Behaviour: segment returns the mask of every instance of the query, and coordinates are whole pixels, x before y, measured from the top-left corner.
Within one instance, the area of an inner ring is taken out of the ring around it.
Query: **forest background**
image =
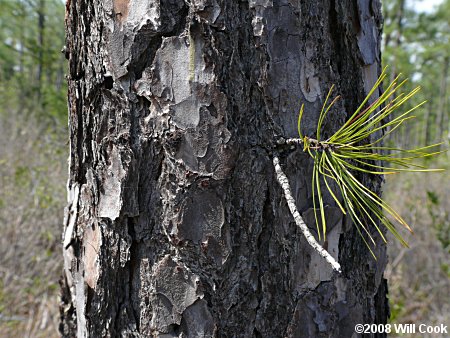
[[[63,212],[66,201],[65,184],[67,177],[68,137],[64,45],[64,3],[60,0],[0,0],[0,337],[58,337],[59,313],[59,280],[62,267],[61,239]],[[392,323],[424,323],[428,325],[450,323],[450,191],[450,178],[448,172],[443,174],[407,173],[386,178],[384,197],[405,218],[415,231],[413,236],[405,234],[411,245],[409,249],[403,248],[392,239],[389,243],[389,262],[385,275],[388,279]],[[450,140],[449,82],[450,32],[450,1],[384,0],[382,4],[384,16],[383,63],[388,66],[392,77],[400,72],[409,77],[408,90],[419,85],[423,88],[410,104],[414,105],[426,99],[427,103],[416,113],[416,118],[388,141],[393,145],[409,148],[443,141],[442,149],[448,149]],[[432,160],[430,166],[450,169],[450,152]]]

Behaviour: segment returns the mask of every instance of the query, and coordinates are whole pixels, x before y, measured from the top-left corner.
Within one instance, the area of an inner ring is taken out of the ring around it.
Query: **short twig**
[[[292,144],[299,145],[303,145],[303,140],[299,138],[289,138],[284,140],[286,144]]]
[[[284,191],[284,195],[291,213],[298,227],[300,228],[309,244],[313,247],[313,249],[317,252],[330,263],[334,270],[341,272],[341,268],[339,263],[316,241],[314,237],[309,230],[302,218],[296,207],[295,201],[292,195],[290,188],[289,182],[287,177],[282,170],[279,162],[279,158],[275,155],[273,157],[273,163],[278,181]]]
[[[306,148],[318,151],[324,151],[328,149],[333,149],[333,145],[330,144],[325,142],[320,142],[317,140],[313,138],[309,137],[305,137],[305,139],[297,138],[286,138],[288,139],[281,138],[278,140],[278,144],[285,144],[290,145],[305,146],[305,142],[307,143]]]

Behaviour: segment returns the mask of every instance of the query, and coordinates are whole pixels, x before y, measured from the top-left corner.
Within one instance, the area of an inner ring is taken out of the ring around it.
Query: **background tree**
[[[326,120],[324,129],[331,134],[358,106],[380,73],[380,2],[324,1],[232,1],[108,2],[71,0],[66,13],[67,52],[69,59],[70,178],[68,185],[70,200],[66,213],[64,240],[65,267],[61,330],[64,336],[167,336],[280,337],[352,336],[355,323],[385,323],[387,316],[386,283],[382,276],[386,261],[385,248],[381,243],[375,250],[379,261],[373,260],[356,230],[327,196],[328,242],[322,244],[342,263],[343,273],[338,276],[308,245],[293,221],[274,175],[271,156],[276,138],[296,136],[296,118],[300,100],[306,103],[305,135],[314,133],[319,111],[329,87],[334,83],[343,97]],[[312,162],[300,149],[288,149],[281,154],[282,167],[290,178],[298,207],[313,231],[315,227],[312,209],[311,182]],[[380,183],[371,177],[360,178],[377,192]]]
[[[61,24],[64,7],[60,0],[18,0],[14,1],[1,1],[0,10],[5,14],[1,16],[0,25],[0,38],[2,42],[0,49],[0,74],[1,84],[0,99],[4,105],[20,114],[33,114],[47,117],[51,115],[56,123],[65,123],[66,100],[65,95],[66,88],[64,76],[65,68],[64,60],[61,56],[60,50],[64,44],[64,33],[61,29]]]
[[[395,0],[385,0],[383,4],[385,11],[385,20],[384,59],[385,63],[392,65],[396,72],[402,72],[410,77],[409,89],[421,85],[422,91],[410,105],[426,100],[428,101],[413,127],[404,129],[405,134],[395,141],[399,143],[401,139],[404,145],[419,144],[446,141],[448,137],[448,117],[449,113],[447,98],[449,94],[448,84],[448,56],[450,52],[449,34],[450,30],[448,19],[450,4],[448,0],[442,2],[435,11],[419,12],[415,10],[411,1]]]

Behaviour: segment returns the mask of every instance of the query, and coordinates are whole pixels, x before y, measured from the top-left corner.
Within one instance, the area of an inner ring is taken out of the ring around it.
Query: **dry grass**
[[[0,115],[0,337],[58,337],[59,313],[58,314],[59,290],[58,282],[62,264],[60,243],[65,195],[66,165],[66,146],[62,140],[66,138],[64,127],[58,132],[54,126],[46,127],[31,118],[7,115]]]
[[[421,323],[429,325],[450,324],[450,247],[448,242],[450,226],[450,178],[447,171],[442,173],[412,173],[389,177],[387,181],[385,196],[394,208],[407,218],[414,231],[414,235],[406,236],[411,248],[403,248],[394,240],[390,241],[388,250],[390,261],[385,274],[388,279],[392,323]],[[424,337],[447,337],[447,335],[432,334],[434,335],[420,335]],[[445,153],[440,160],[447,159]]]

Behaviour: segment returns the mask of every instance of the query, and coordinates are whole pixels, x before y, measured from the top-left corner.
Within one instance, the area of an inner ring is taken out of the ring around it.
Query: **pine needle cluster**
[[[438,144],[412,149],[406,149],[384,146],[381,142],[405,122],[414,117],[411,113],[426,102],[420,103],[405,112],[398,113],[407,101],[411,99],[420,89],[419,87],[406,94],[400,91],[407,80],[400,81],[400,75],[395,78],[380,96],[368,104],[370,99],[386,77],[386,68],[382,73],[366,97],[355,112],[351,116],[332,136],[326,139],[322,139],[322,127],[326,116],[339,97],[337,96],[329,103],[333,87],[329,91],[319,116],[315,138],[303,135],[301,131],[301,122],[304,110],[303,104],[298,117],[298,132],[305,150],[314,160],[314,165],[312,179],[314,211],[318,234],[326,238],[326,222],[323,195],[321,186],[325,186],[344,215],[349,215],[370,251],[375,256],[372,249],[376,244],[370,230],[372,225],[386,243],[386,238],[379,224],[385,226],[405,247],[407,244],[394,225],[399,224],[412,232],[411,228],[399,214],[379,196],[364,185],[357,177],[356,172],[360,172],[377,175],[395,174],[406,171],[419,171],[423,172],[438,171],[442,169],[429,169],[416,161],[421,159],[439,154]],[[333,183],[340,192],[340,199],[332,188]]]

